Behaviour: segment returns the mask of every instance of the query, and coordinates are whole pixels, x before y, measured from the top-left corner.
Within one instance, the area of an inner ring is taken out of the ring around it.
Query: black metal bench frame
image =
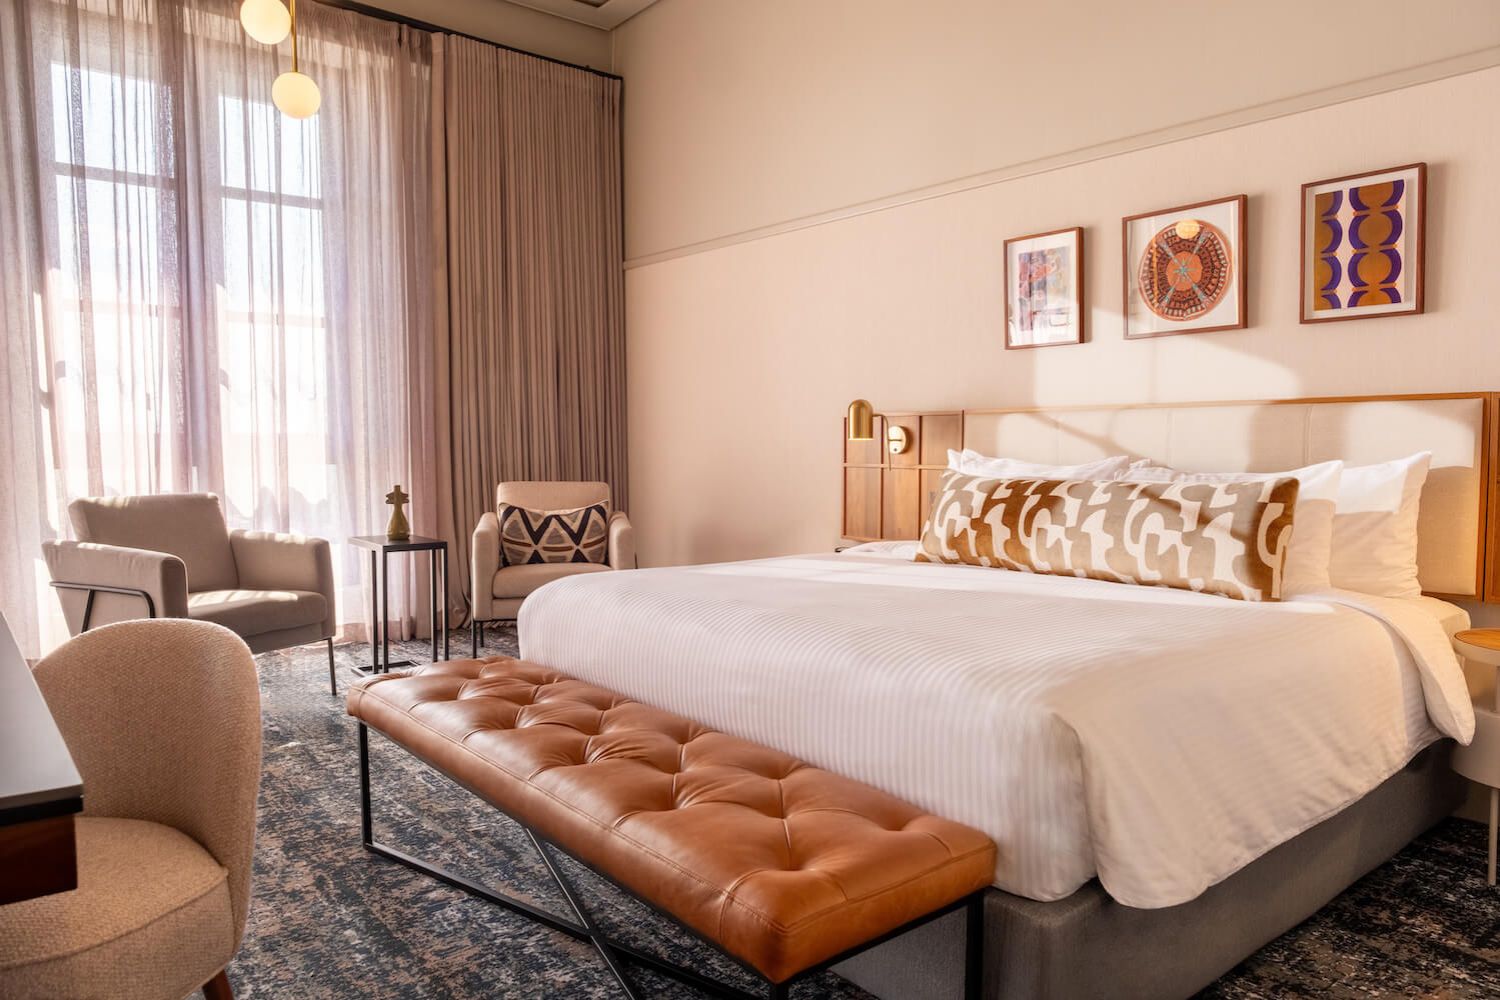
[[[624,958],[701,990],[709,996],[729,1000],[788,1000],[791,985],[874,947],[960,909],[965,910],[965,1000],[979,999],[982,979],[983,889],[805,970],[779,983],[770,981],[757,970],[657,906],[585,862],[573,860],[680,927],[766,986],[764,994],[752,993],[664,959],[608,936],[589,914],[576,887],[558,867],[555,854],[573,855],[504,810],[496,809],[523,829],[576,918],[570,920],[374,840],[371,800],[368,724],[358,719],[361,826],[362,845],[367,851],[432,877],[452,887],[512,911],[577,940],[591,942],[629,1000],[640,1000],[642,995],[625,966]],[[432,768],[453,783],[477,795],[476,790],[440,770]],[[389,742],[410,754],[406,747],[387,736]]]

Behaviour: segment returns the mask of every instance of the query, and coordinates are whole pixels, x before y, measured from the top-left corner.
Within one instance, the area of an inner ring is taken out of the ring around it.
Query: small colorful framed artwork
[[[1004,244],[1006,300],[1005,315],[1005,348],[1014,349],[1084,343],[1085,337],[1083,229],[1076,227],[1006,240]]]
[[[1246,195],[1145,213],[1123,218],[1125,338],[1131,339],[1246,328]]]
[[[1310,183],[1302,185],[1301,266],[1301,323],[1311,323],[1421,313],[1423,308],[1425,237],[1425,162]]]

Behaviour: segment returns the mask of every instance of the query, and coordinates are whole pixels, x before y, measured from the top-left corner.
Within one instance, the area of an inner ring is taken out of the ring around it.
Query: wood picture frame
[[[1126,216],[1122,220],[1122,312],[1127,340],[1241,329],[1248,327],[1247,195],[1240,194]],[[1161,287],[1161,296],[1153,294],[1149,303],[1142,282],[1145,275]],[[1213,300],[1204,306],[1205,289]],[[1176,267],[1182,270],[1175,280],[1171,275]]]
[[[1004,241],[1004,346],[1008,350],[1077,345],[1087,342],[1086,288],[1083,227],[1070,227],[1011,238]],[[1038,265],[1053,270],[1057,280],[1039,281]],[[1027,287],[1035,289],[1033,294],[1022,296],[1022,266],[1028,269]],[[1037,322],[1039,314],[1049,317],[1045,327]],[[1022,261],[1023,255],[1030,258],[1044,258]]]
[[[1299,296],[1299,323],[1308,324],[1422,314],[1425,310],[1426,192],[1427,163],[1419,162],[1304,183],[1300,191]],[[1367,256],[1389,260],[1385,268],[1363,281],[1350,277],[1356,259]],[[1360,233],[1353,220],[1371,218],[1385,221],[1370,232]],[[1373,190],[1381,204],[1367,204],[1358,197]],[[1368,254],[1369,240],[1389,237],[1389,243],[1375,243],[1376,254]],[[1373,295],[1382,301],[1372,305],[1359,305],[1359,299]],[[1389,302],[1393,293],[1399,301]]]

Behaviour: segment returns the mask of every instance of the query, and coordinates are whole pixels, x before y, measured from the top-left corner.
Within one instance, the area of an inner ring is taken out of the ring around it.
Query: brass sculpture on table
[[[385,496],[385,503],[392,505],[394,509],[387,528],[387,538],[392,541],[406,541],[410,539],[410,526],[403,507],[409,502],[410,497],[402,491],[400,484],[396,484],[393,490]]]

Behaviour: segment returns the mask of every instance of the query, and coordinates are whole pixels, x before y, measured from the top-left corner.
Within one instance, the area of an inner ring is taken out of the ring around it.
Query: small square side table
[[[413,666],[415,661],[404,660],[391,663],[389,645],[388,586],[389,558],[392,553],[428,552],[430,556],[432,646],[432,660],[438,662],[439,644],[438,620],[441,607],[442,659],[449,659],[449,617],[447,595],[448,553],[447,543],[440,539],[414,535],[404,540],[392,540],[385,535],[352,536],[347,540],[351,546],[370,551],[372,597],[371,604],[371,667],[367,670],[361,668],[358,672],[364,675],[389,672],[392,667]]]

